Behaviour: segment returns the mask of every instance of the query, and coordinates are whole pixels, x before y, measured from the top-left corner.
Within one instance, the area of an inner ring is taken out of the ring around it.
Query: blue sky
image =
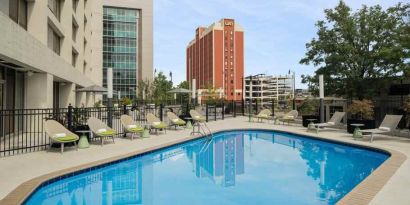
[[[315,22],[324,18],[323,9],[332,8],[338,4],[338,0],[154,0],[154,66],[158,71],[162,71],[167,74],[172,70],[174,84],[185,80],[186,73],[185,57],[186,45],[194,38],[195,30],[198,26],[207,26],[223,18],[233,18],[245,28],[245,75],[263,73],[276,75],[281,74],[287,74],[289,69],[296,71],[296,88],[303,88],[307,86],[300,83],[300,75],[313,73],[315,69],[313,66],[305,66],[298,63],[306,51],[305,46],[316,34]],[[353,10],[360,8],[362,4],[370,5],[380,4],[385,8],[396,4],[400,1],[392,0],[344,0]],[[401,0],[405,2],[410,0]]]

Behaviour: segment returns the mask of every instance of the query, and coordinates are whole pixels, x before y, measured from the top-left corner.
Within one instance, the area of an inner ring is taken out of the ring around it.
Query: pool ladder
[[[201,131],[201,134],[208,136],[206,137],[206,141],[204,145],[202,147],[200,151],[200,153],[201,153],[208,149],[208,148],[213,141],[213,134],[212,132],[205,122],[200,123],[199,121],[198,124],[198,125]]]

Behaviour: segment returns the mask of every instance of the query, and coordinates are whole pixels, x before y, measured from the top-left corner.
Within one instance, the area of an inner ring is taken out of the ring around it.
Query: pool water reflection
[[[204,139],[194,141],[172,147],[60,180],[42,187],[30,197],[26,204],[179,204],[298,204],[334,204],[350,191],[384,161],[389,157],[385,154],[364,149],[341,145],[287,134],[268,131],[230,131],[216,134],[212,142],[208,145]]]

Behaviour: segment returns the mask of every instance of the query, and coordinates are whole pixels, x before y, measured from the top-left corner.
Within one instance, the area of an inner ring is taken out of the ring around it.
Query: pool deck
[[[128,138],[117,138],[115,144],[109,141],[102,147],[97,144],[92,144],[91,148],[78,150],[67,148],[64,154],[60,154],[59,149],[54,149],[50,152],[42,151],[8,157],[4,157],[0,158],[0,180],[1,184],[0,189],[0,204],[14,204],[18,201],[22,200],[26,194],[31,192],[35,186],[39,184],[47,178],[59,176],[63,173],[69,173],[81,169],[97,165],[136,154],[182,142],[199,136],[190,136],[190,130],[168,130],[166,134],[153,135],[149,138],[131,140]],[[368,138],[361,140],[353,140],[351,135],[342,130],[326,129],[316,134],[316,132],[306,132],[306,128],[304,128],[299,125],[273,125],[273,123],[249,123],[247,117],[239,117],[207,123],[214,132],[223,130],[234,129],[244,129],[248,128],[271,129],[289,132],[350,143],[378,148],[388,150],[393,154],[394,158],[387,161],[378,169],[350,193],[339,202],[339,204],[366,204],[383,205],[387,204],[404,205],[410,204],[410,195],[405,193],[410,193],[410,139],[387,136],[376,136],[373,143],[369,143]],[[18,188],[18,191],[12,191]]]

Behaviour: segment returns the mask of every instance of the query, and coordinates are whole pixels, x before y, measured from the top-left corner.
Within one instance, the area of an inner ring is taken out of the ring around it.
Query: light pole
[[[253,82],[252,83],[253,79],[253,76],[252,75],[248,78],[250,78],[250,82],[249,97],[249,122],[251,122],[252,110],[252,100],[253,90],[252,86]]]
[[[320,122],[323,123],[325,118],[324,115],[324,79],[323,75],[319,75],[319,89],[320,105]]]
[[[292,106],[293,110],[296,110],[296,106],[295,95],[295,71],[293,71],[289,70],[288,73],[290,75],[292,71],[292,98],[293,98],[292,102]]]

